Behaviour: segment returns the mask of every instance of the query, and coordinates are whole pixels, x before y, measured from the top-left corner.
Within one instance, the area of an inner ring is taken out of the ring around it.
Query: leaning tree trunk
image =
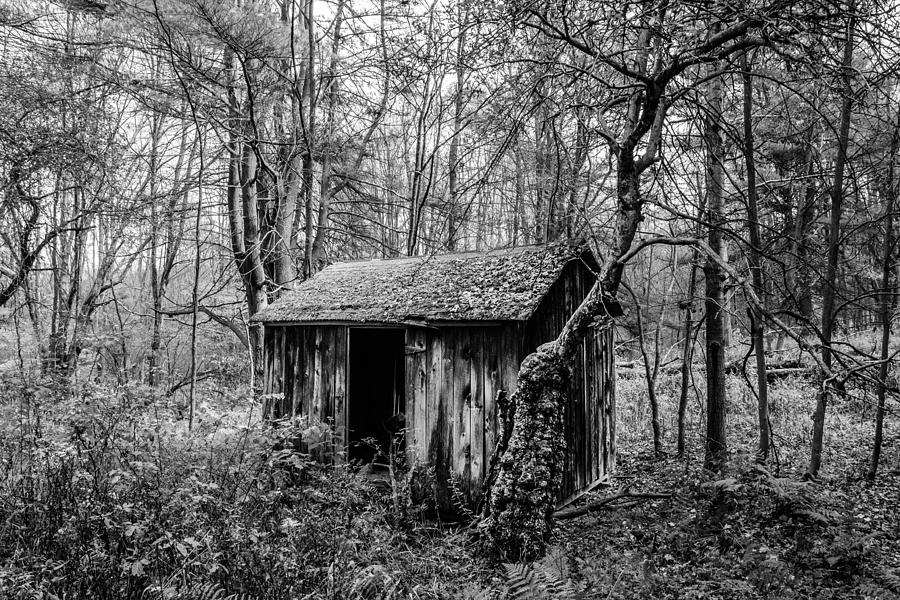
[[[495,553],[506,559],[531,560],[543,554],[551,529],[551,519],[562,481],[564,456],[566,448],[563,419],[567,397],[570,365],[576,350],[598,319],[606,315],[606,306],[620,285],[625,261],[641,219],[640,173],[650,162],[635,162],[633,145],[629,139],[619,150],[616,232],[610,260],[600,278],[570,318],[555,341],[545,344],[524,360],[518,374],[517,387],[510,401],[514,411],[512,433],[507,447],[497,464],[497,474],[490,473],[487,479],[495,481],[487,490],[485,531],[489,545]],[[650,112],[644,116],[652,125],[656,120],[658,97]]]
[[[636,77],[629,76],[640,91],[631,95],[625,110],[624,128],[620,139],[606,138],[616,159],[617,182],[615,222],[611,245],[598,280],[564,326],[557,338],[523,361],[517,390],[513,393],[514,421],[509,445],[501,458],[495,485],[487,491],[489,512],[482,530],[498,554],[526,559],[543,554],[550,532],[550,522],[562,477],[560,462],[565,442],[561,419],[565,407],[567,371],[578,347],[598,321],[608,318],[607,306],[615,297],[621,282],[625,264],[642,246],[631,248],[642,217],[640,177],[655,161],[660,147],[667,102],[665,95],[668,84],[703,57],[725,58],[738,46],[730,43],[750,30],[763,26],[768,20],[755,15],[728,28],[723,34],[712,37],[683,55],[698,58],[671,62],[666,66],[650,56],[652,35],[649,26],[640,34]],[[540,493],[536,493],[535,482],[545,486]],[[654,65],[653,75],[647,72],[650,64]]]
[[[569,382],[569,365],[556,351],[552,343],[541,347],[523,361],[518,376],[518,385],[513,401],[516,408],[513,430],[507,449],[499,460],[499,472],[491,490],[488,507],[491,516],[492,540],[502,557],[509,560],[531,560],[543,553],[545,543],[550,533],[551,518],[559,491],[566,448],[563,407],[566,401]]]

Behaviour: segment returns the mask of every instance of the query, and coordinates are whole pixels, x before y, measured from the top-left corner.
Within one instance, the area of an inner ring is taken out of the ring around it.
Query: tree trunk
[[[464,214],[459,187],[459,173],[461,166],[459,152],[462,130],[462,118],[464,107],[464,87],[463,83],[466,76],[465,67],[465,59],[466,30],[463,17],[464,3],[460,3],[460,31],[458,35],[455,71],[456,76],[454,105],[453,132],[448,154],[448,204],[446,249],[455,252],[459,239],[459,234],[462,227]]]
[[[338,0],[333,25],[334,30],[331,47],[331,59],[323,79],[325,106],[324,140],[330,145],[336,137],[335,121],[337,117],[336,113],[341,101],[339,73],[339,53],[342,37],[343,14],[345,7],[345,0]],[[309,260],[312,269],[311,274],[322,268],[325,262],[325,242],[329,229],[328,225],[331,217],[331,204],[337,191],[337,185],[334,181],[335,158],[333,150],[327,150],[323,158],[319,198],[319,208],[314,239]]]
[[[521,230],[524,243],[530,243],[530,228],[526,226],[522,226],[524,219],[522,214],[523,212],[525,193],[525,177],[524,172],[520,137],[517,137],[513,154],[514,169],[515,173],[514,180],[514,199],[512,223],[513,230],[512,231],[511,242],[513,246],[518,245],[519,240],[518,236]]]
[[[747,221],[750,243],[748,258],[753,286],[760,298],[764,298],[765,288],[762,272],[762,257],[760,227],[758,211],[758,194],[756,186],[755,148],[752,123],[753,93],[752,80],[747,53],[741,55],[743,75],[743,112],[744,156],[747,174]],[[751,338],[756,361],[759,441],[756,458],[761,462],[766,462],[771,444],[771,439],[764,340],[763,315],[757,310],[751,308]]]
[[[883,195],[885,199],[885,225],[884,248],[882,267],[882,282],[880,319],[882,331],[878,380],[875,428],[872,454],[867,473],[867,479],[872,482],[876,478],[882,448],[886,395],[888,386],[889,358],[889,348],[893,310],[896,295],[892,286],[891,276],[893,271],[894,241],[893,229],[894,217],[893,213],[897,194],[896,169],[896,161],[900,136],[900,111],[898,111],[898,118],[892,138],[887,178],[882,185]]]
[[[518,386],[510,401],[514,409],[514,426],[507,450],[503,452],[495,485],[488,492],[486,533],[494,551],[504,557],[526,560],[543,554],[550,532],[550,524],[562,478],[562,463],[565,450],[565,437],[562,419],[566,399],[569,367],[576,350],[598,319],[606,314],[607,300],[614,298],[620,284],[625,263],[623,259],[630,249],[641,218],[640,173],[649,163],[645,156],[639,163],[634,157],[635,138],[619,146],[616,227],[609,261],[599,279],[565,325],[555,341],[544,345],[524,360],[518,376]],[[660,97],[654,96],[646,100],[645,120],[656,123]]]
[[[311,277],[314,270],[313,260],[314,226],[315,217],[314,208],[314,194],[315,148],[317,142],[316,121],[316,101],[315,76],[316,38],[314,14],[314,0],[306,0],[304,19],[306,23],[307,38],[306,43],[307,60],[303,91],[303,98],[307,106],[307,117],[304,135],[305,146],[303,162],[303,191],[305,203],[304,228],[305,235],[303,273],[305,278]]]
[[[176,233],[176,213],[179,200],[186,202],[187,196],[187,186],[185,182],[190,180],[194,155],[194,145],[188,150],[189,137],[186,128],[182,133],[177,162],[174,170],[173,181],[164,215],[165,230],[164,253],[159,257],[159,227],[157,223],[158,214],[156,210],[156,202],[152,203],[154,218],[151,246],[151,289],[153,312],[150,355],[148,365],[148,384],[152,386],[160,385],[161,377],[161,329],[163,317],[163,301],[183,236],[184,216],[177,217],[178,229]],[[151,197],[156,198],[156,191],[151,191]],[[182,181],[182,171],[184,167],[184,178]],[[157,179],[152,176],[151,182]]]
[[[824,365],[829,371],[832,367],[832,354],[831,345],[835,321],[834,305],[835,307],[838,263],[841,240],[841,221],[844,187],[843,182],[847,159],[850,122],[852,110],[852,65],[854,38],[856,22],[855,5],[851,3],[848,12],[847,36],[842,58],[843,97],[838,142],[838,150],[834,168],[834,177],[831,193],[831,210],[828,235],[828,246],[826,276],[823,287],[821,358]],[[813,418],[813,434],[810,459],[807,471],[808,476],[815,477],[821,465],[827,404],[835,389],[834,381],[822,373],[822,385],[817,395],[817,402]]]
[[[725,347],[724,311],[726,311],[722,270],[716,261],[708,257],[704,266],[706,293],[706,338],[707,366],[706,371],[707,387],[706,434],[704,468],[716,471],[720,469],[727,455],[726,428]],[[708,83],[708,107],[704,122],[704,135],[706,146],[706,192],[707,220],[709,228],[708,241],[711,251],[722,257],[723,251],[723,206],[724,152],[721,133],[721,119],[723,88],[721,77],[715,77]],[[716,62],[709,65],[709,73],[717,71]]]
[[[535,113],[534,121],[535,135],[535,196],[536,200],[535,211],[535,224],[534,233],[536,242],[543,243],[552,239],[552,212],[554,199],[552,177],[550,163],[550,135],[551,125],[548,115],[548,111],[544,97],[543,90],[539,90],[539,100],[540,104]]]
[[[541,555],[550,532],[550,522],[562,479],[566,444],[563,428],[563,411],[559,409],[566,404],[569,381],[569,369],[566,362],[555,350],[553,344],[545,344],[523,361],[518,376],[518,385],[512,401],[515,408],[514,426],[507,450],[501,455],[497,478],[489,492],[490,496],[487,506],[489,511],[492,542],[504,560],[515,561],[529,561]]]
[[[663,56],[653,59],[654,75],[647,74],[650,46],[648,33],[638,41],[646,47],[636,67],[635,92],[630,93],[624,130],[619,138],[604,135],[616,160],[616,208],[610,246],[597,281],[563,327],[556,340],[540,347],[538,352],[526,358],[519,373],[519,386],[513,394],[514,424],[509,446],[502,458],[495,490],[490,493],[490,510],[483,531],[499,555],[529,558],[543,554],[550,530],[550,521],[561,479],[560,461],[564,447],[564,431],[560,421],[563,414],[568,367],[581,343],[599,321],[609,318],[609,308],[621,283],[625,265],[639,248],[631,248],[643,216],[640,177],[655,161],[659,150],[667,106],[665,95],[668,84],[692,63],[678,62],[663,66]],[[708,39],[696,52],[708,58],[728,41],[729,36]],[[740,35],[765,23],[756,17],[730,29],[733,35]],[[534,481],[542,481],[547,489],[534,491]],[[718,54],[719,59],[731,52],[727,49]]]
[[[645,335],[642,313],[642,308],[636,295],[631,288],[624,284],[623,285],[633,299],[638,330],[639,348],[643,360],[648,399],[651,417],[651,432],[655,457],[662,456],[661,433],[659,421],[658,401],[656,395],[655,384],[658,371],[655,366],[651,366],[644,339]],[[646,297],[650,297],[648,292]]]
[[[157,190],[158,150],[160,119],[154,116],[151,129],[149,168],[151,207],[151,227],[150,280],[152,312],[151,340],[147,379],[148,385],[154,387],[159,384],[162,314],[162,299],[164,292],[160,284],[158,264],[159,230],[157,206]]]
[[[685,453],[685,423],[690,385],[694,343],[693,334],[693,321],[694,299],[696,291],[696,279],[698,256],[698,252],[693,248],[688,291],[688,296],[686,301],[683,331],[681,377],[681,383],[678,406],[677,429],[677,455],[682,458]]]
[[[811,269],[808,268],[809,255],[815,241],[814,224],[816,219],[817,199],[817,185],[812,181],[816,174],[816,163],[812,145],[815,136],[810,136],[810,144],[806,176],[801,197],[797,200],[801,202],[798,212],[795,228],[796,249],[794,253],[795,257],[794,261],[797,266],[795,280],[798,311],[810,324],[814,319]]]

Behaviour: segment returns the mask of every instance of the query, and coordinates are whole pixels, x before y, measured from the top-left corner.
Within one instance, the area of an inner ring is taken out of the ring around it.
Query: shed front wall
[[[511,394],[515,387],[519,363],[521,329],[518,324],[474,327],[407,328],[406,392],[407,406],[407,441],[410,458],[421,465],[434,467],[439,506],[448,507],[460,502],[474,504],[480,496],[480,488],[496,443],[498,430],[497,395],[502,389]]]
[[[522,348],[522,326],[514,323],[494,326],[406,327],[405,388],[408,450],[411,460],[434,469],[439,505],[449,509],[455,502],[473,503],[478,501],[482,481],[497,440],[498,425],[497,394],[503,389],[509,394],[514,392]],[[265,327],[265,393],[270,397],[266,410],[268,416],[274,418],[301,414],[333,425],[333,435],[312,451],[318,458],[336,462],[344,460],[347,417],[347,383],[350,327],[339,325],[281,325]]]

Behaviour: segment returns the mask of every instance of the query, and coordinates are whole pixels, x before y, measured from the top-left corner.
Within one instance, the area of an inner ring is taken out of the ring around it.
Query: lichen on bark
[[[518,386],[514,394],[515,420],[508,447],[500,459],[499,472],[491,490],[486,525],[486,531],[494,551],[504,560],[532,560],[542,555],[551,532],[551,517],[562,481],[566,442],[563,428],[569,380],[569,366],[556,351],[553,343],[542,346],[522,362],[518,377]]]

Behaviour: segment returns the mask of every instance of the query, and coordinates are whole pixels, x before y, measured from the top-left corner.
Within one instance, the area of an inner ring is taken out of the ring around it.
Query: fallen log
[[[786,377],[791,375],[810,374],[817,370],[813,367],[793,367],[789,368],[784,368],[766,369],[766,376],[770,378]]]

